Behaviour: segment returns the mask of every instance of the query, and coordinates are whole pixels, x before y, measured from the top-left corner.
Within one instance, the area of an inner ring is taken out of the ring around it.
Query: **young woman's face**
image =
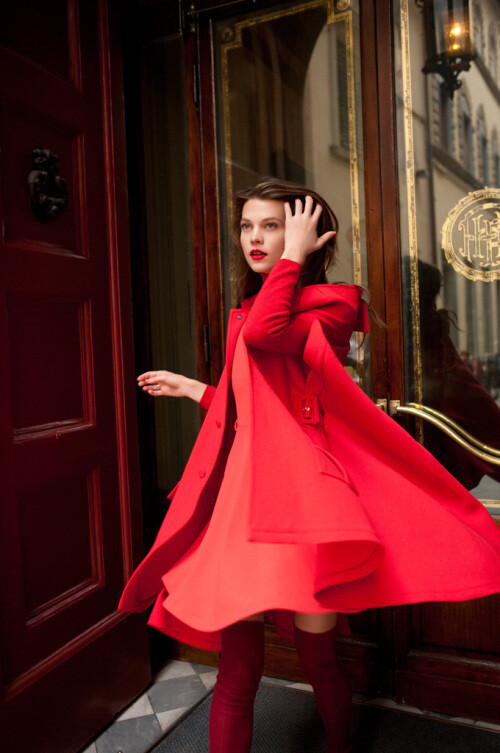
[[[284,249],[285,221],[284,202],[277,200],[267,200],[255,198],[247,201],[243,206],[240,227],[240,242],[247,264],[255,271],[261,273],[268,273],[282,256]]]

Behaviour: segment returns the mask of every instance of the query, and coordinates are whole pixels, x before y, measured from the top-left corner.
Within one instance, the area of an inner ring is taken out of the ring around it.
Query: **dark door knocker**
[[[66,181],[57,174],[59,169],[59,158],[49,150],[36,146],[31,153],[33,170],[28,175],[27,184],[33,213],[38,221],[45,223],[53,220],[67,208],[69,196]]]

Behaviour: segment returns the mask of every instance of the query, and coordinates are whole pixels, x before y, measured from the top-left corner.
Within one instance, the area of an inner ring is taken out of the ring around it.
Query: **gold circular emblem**
[[[458,202],[449,213],[442,227],[442,246],[447,260],[457,272],[472,280],[492,281],[500,278],[500,188],[486,188],[469,193]]]
[[[350,5],[350,0],[337,0],[336,6],[338,10],[343,11],[347,9]]]

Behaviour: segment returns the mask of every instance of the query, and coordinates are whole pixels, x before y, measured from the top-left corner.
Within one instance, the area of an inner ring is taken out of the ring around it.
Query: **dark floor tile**
[[[118,722],[112,725],[95,740],[97,753],[117,753],[117,751],[123,751],[123,753],[143,753],[152,744],[162,736],[162,730],[154,714]]]
[[[187,676],[175,678],[156,683],[147,690],[148,694],[155,713],[192,705],[196,703],[207,694],[207,690],[196,674]]]

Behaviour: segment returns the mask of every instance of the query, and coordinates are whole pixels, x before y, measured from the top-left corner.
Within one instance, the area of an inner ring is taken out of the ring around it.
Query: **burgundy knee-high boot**
[[[303,630],[294,625],[295,643],[300,667],[304,675],[313,688],[318,709],[327,733],[328,747],[328,753],[349,753],[353,750],[350,741],[350,727],[352,694],[348,680],[336,657],[336,628],[320,633],[314,633]]]
[[[264,621],[242,620],[221,630],[221,651],[216,682],[211,703],[209,721],[209,753],[249,753],[252,741],[254,705],[255,697],[263,671],[264,657]]]

